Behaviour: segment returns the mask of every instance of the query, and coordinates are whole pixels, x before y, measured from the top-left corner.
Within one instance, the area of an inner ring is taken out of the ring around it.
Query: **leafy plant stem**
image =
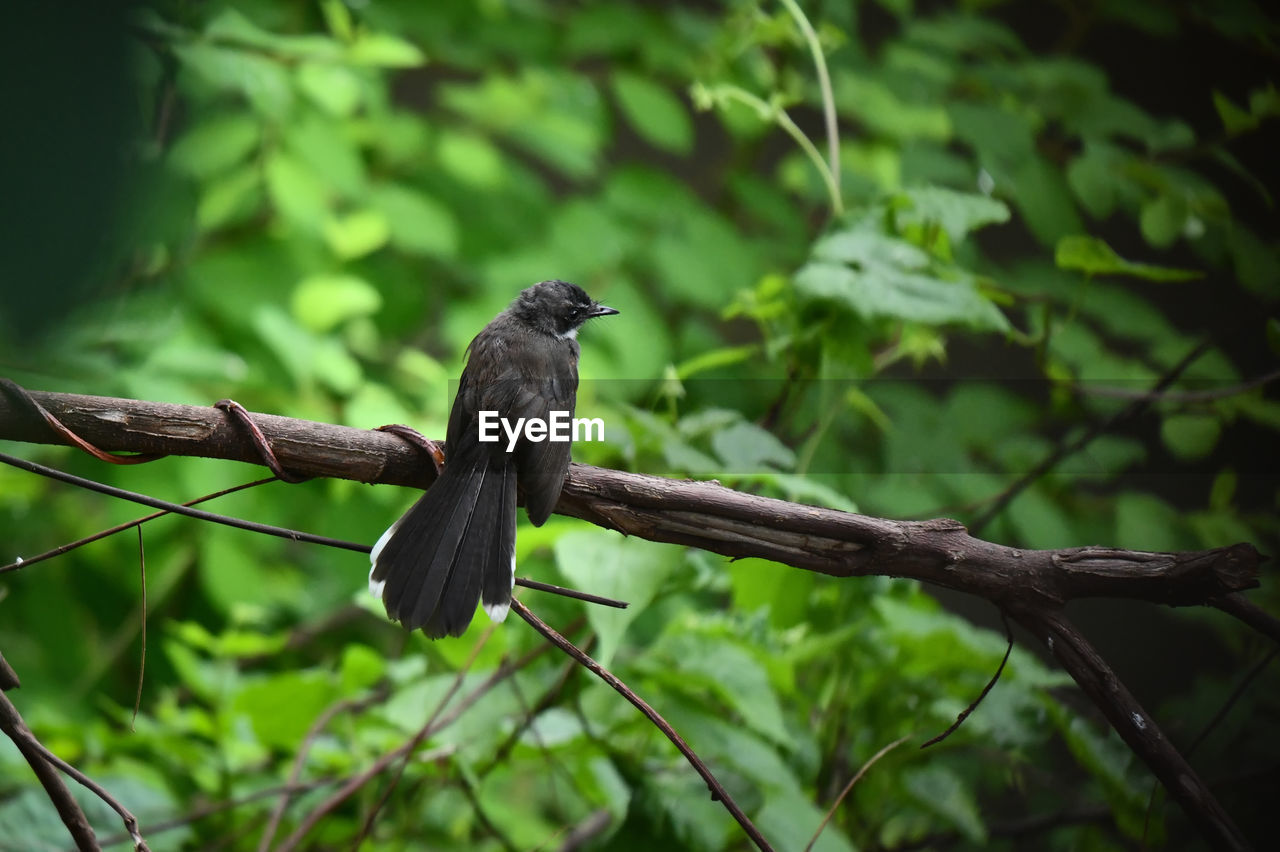
[[[840,173],[839,166],[839,140],[833,92],[824,54],[816,32],[796,0],[780,0],[795,20],[810,49],[817,74],[823,107],[823,112],[828,144],[829,172],[835,179],[832,187],[835,196],[832,208],[838,213],[842,210],[838,177]]]
[[[818,171],[828,192],[833,213],[840,216],[844,210],[838,185],[833,173],[817,148],[782,107],[775,103],[766,101],[758,96],[737,86],[723,84],[705,89],[706,93],[713,101],[735,100],[754,109],[764,120],[775,122],[793,138]]]
[[[796,474],[806,474],[818,447],[838,412],[843,406],[843,399],[838,397],[823,410],[818,426],[811,436],[805,443],[797,460],[796,467]]]

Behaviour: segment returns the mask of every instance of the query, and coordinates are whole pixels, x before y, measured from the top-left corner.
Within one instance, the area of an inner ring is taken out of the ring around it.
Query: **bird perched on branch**
[[[552,279],[527,288],[469,343],[468,358],[449,417],[446,439],[447,457],[440,476],[412,508],[385,532],[371,551],[370,591],[383,600],[389,617],[410,629],[421,628],[429,638],[461,635],[470,623],[478,600],[493,621],[502,621],[508,612],[513,586],[517,488],[523,493],[527,515],[536,527],[545,522],[556,505],[571,461],[569,440],[537,440],[538,431],[510,424],[528,424],[573,418],[578,382],[578,331],[588,319],[619,313],[592,300],[578,285]]]

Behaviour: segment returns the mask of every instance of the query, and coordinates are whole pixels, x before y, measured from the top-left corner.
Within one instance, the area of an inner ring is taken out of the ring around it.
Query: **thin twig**
[[[678,749],[706,782],[714,800],[720,800],[757,847],[764,852],[773,848],[708,768],[687,743],[662,716],[612,673],[535,615],[519,600],[513,598],[511,606],[529,625],[556,647],[573,658],[624,697],[658,728]]]
[[[138,681],[134,707],[129,730],[133,731],[141,703],[144,683],[147,643],[147,594],[145,552],[142,527],[139,523],[137,529],[139,556],[141,607],[140,605],[140,652]]]
[[[1232,692],[1192,741],[1183,751],[1184,756],[1188,759],[1209,735],[1221,722],[1243,695],[1248,688],[1280,653],[1280,648],[1274,648],[1254,665],[1235,687]],[[1142,837],[1145,844],[1151,816],[1155,807],[1160,787],[1157,782],[1153,784],[1145,812]]]
[[[294,541],[317,544],[359,552],[369,552],[370,546],[273,526],[222,515],[167,501],[108,485],[6,454],[0,454],[0,462],[43,476],[57,480],[112,497],[129,501],[204,521]],[[22,566],[18,564],[9,568]]]
[[[977,535],[996,517],[1024,490],[1054,468],[1063,459],[1077,452],[1100,436],[1111,431],[1119,424],[1138,415],[1151,405],[1153,397],[1137,398],[1123,409],[1102,421],[1097,422],[1074,439],[1062,442],[1036,465],[997,496],[986,510],[968,525],[971,533]],[[1210,348],[1212,342],[1206,338],[1194,347],[1156,382],[1149,393],[1157,395],[1163,393],[1184,371]]]
[[[1011,626],[1005,613],[1001,610],[1000,615],[1005,628],[1007,639],[1007,647],[1004,655],[997,669],[976,698],[958,715],[956,719],[946,730],[922,744],[919,748],[924,749],[932,746],[944,740],[957,730],[988,694],[1001,676],[1013,649],[1014,639]]]
[[[387,691],[381,690],[357,699],[344,699],[331,704],[315,719],[302,739],[293,760],[287,784],[280,791],[279,799],[271,812],[258,846],[259,852],[265,852],[269,849],[294,793],[300,790],[299,784],[301,773],[305,764],[307,755],[322,731],[334,717],[343,712],[357,712],[386,697]]]
[[[466,659],[458,669],[449,688],[439,701],[424,727],[431,726],[460,689],[467,674],[471,669],[479,654],[493,634],[497,624],[489,623],[474,643]],[[377,816],[399,783],[413,753],[409,751],[401,758],[389,782],[385,784],[379,796],[364,817],[360,830],[353,842],[353,848],[358,849],[372,829]]]
[[[1032,814],[1007,822],[990,822],[987,826],[988,838],[1017,838],[1049,831],[1064,826],[1097,824],[1100,829],[1105,826],[1111,828],[1118,848],[1125,848],[1124,836],[1114,829],[1114,813],[1109,803],[1045,814]],[[961,845],[962,835],[956,829],[928,834],[914,840],[890,847],[885,852],[909,852],[920,849],[927,850],[954,848]],[[1045,848],[1050,844],[1022,842],[1012,848]]]
[[[600,808],[570,828],[558,848],[558,852],[573,852],[589,843],[609,828],[613,819],[612,813],[606,808]]]
[[[14,743],[42,785],[80,852],[96,852],[100,847],[90,823],[53,764],[45,756],[46,751],[26,725],[19,712],[4,692],[0,690],[0,728]]]
[[[276,852],[292,852],[319,821],[349,798],[393,762],[406,754],[414,751],[423,740],[452,723],[486,693],[546,651],[551,646],[542,645],[532,650],[513,662],[502,664],[482,683],[455,705],[452,711],[435,720],[434,724],[425,725],[407,742],[385,753],[366,769],[349,779],[343,786],[314,809],[282,844],[276,848]],[[438,754],[442,756],[452,753],[453,747],[439,750]]]
[[[22,720],[17,710],[7,696],[0,692],[0,727],[17,744],[31,763],[31,753],[38,756],[94,793],[120,816],[137,852],[150,852],[148,847],[140,832],[137,820],[128,809],[100,785],[78,769],[56,755],[36,739]],[[55,793],[46,785],[61,815],[67,805],[66,801],[55,798]],[[68,825],[79,845],[83,837]],[[84,848],[98,849],[96,839],[92,846]],[[38,774],[44,784],[45,776],[38,770]],[[84,819],[82,810],[77,819]],[[74,808],[79,812],[79,805]]]
[[[1243,695],[1248,688],[1262,673],[1266,668],[1280,653],[1280,648],[1275,648],[1255,665],[1241,680],[1212,718],[1203,728],[1193,741],[1185,748],[1184,754],[1188,759],[1201,744],[1204,740],[1221,722]]]
[[[460,770],[457,774],[459,785],[481,827],[491,835],[506,852],[519,852],[519,848],[493,821],[482,804],[475,786],[465,772]]]
[[[0,452],[0,462],[37,474],[109,496],[157,508],[169,513],[178,514],[243,530],[299,542],[314,544],[361,553],[370,553],[370,545],[255,522],[193,508],[189,505],[174,503],[101,483]],[[587,602],[618,608],[627,608],[627,602],[518,577],[515,584]],[[19,560],[0,568],[0,573],[22,569],[38,559],[29,561]],[[68,550],[84,541],[65,546]],[[134,521],[119,528],[133,526]],[[119,530],[113,529],[95,537]],[[139,521],[149,520],[153,515]]]
[[[574,661],[570,660],[561,671],[552,685],[524,715],[520,723],[515,725],[484,766],[477,770],[477,775],[482,778],[490,772],[503,761],[538,715],[552,706],[564,688],[577,665]],[[584,651],[588,652],[595,638],[592,634],[584,644]],[[572,625],[565,633],[572,633],[574,629]]]
[[[1266,385],[1280,378],[1280,368],[1265,374],[1229,387],[1211,390],[1195,391],[1182,391],[1166,390],[1158,392],[1150,390],[1133,390],[1125,388],[1072,383],[1071,390],[1075,393],[1088,396],[1158,402],[1192,403],[1207,402],[1232,397]]]
[[[16,672],[5,659],[2,652],[0,652],[0,691],[5,691],[20,688],[21,684],[20,680]]]
[[[805,848],[805,852],[812,850],[826,826],[842,802],[871,767],[889,752],[909,739],[908,735],[886,745],[879,750],[862,765],[837,796]]]
[[[1211,599],[1207,603],[1235,617],[1253,629],[1280,644],[1280,619],[1267,612],[1240,593],[1233,593]]]
[[[40,562],[63,554],[88,544],[170,514],[169,510],[161,510],[139,518],[116,525],[93,534],[59,546],[32,557],[20,559],[0,567],[0,574],[25,568]],[[246,489],[277,481],[274,476],[244,483],[190,500],[181,505],[192,506]]]
[[[149,825],[148,834],[153,836],[192,824],[208,817],[258,801],[262,799],[275,797],[288,790],[291,794],[304,793],[340,782],[343,777],[330,777],[292,785],[286,784],[255,791],[239,797],[213,803],[172,818]],[[102,844],[109,846],[129,839],[129,835],[121,833],[104,839]]]

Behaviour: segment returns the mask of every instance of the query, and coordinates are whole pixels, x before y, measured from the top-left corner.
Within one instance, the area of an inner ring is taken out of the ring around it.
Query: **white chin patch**
[[[576,339],[577,334],[579,329],[576,327],[558,336],[562,339]]]

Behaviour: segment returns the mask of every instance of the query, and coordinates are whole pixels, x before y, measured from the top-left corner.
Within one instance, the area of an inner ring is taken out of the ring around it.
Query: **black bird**
[[[531,441],[522,433],[512,447],[505,429],[496,427],[497,442],[480,441],[481,411],[491,423],[502,417],[513,427],[518,418],[552,420],[552,412],[566,412],[572,420],[578,383],[578,330],[589,319],[619,312],[596,302],[575,284],[553,279],[525,289],[472,340],[447,427],[445,463],[441,475],[412,508],[385,532],[371,551],[370,591],[383,600],[389,616],[409,629],[422,628],[427,637],[460,636],[471,622],[478,599],[491,619],[502,622],[508,612],[513,585],[517,486],[524,495],[527,516],[536,527],[544,523],[557,503],[570,462],[569,441]]]

